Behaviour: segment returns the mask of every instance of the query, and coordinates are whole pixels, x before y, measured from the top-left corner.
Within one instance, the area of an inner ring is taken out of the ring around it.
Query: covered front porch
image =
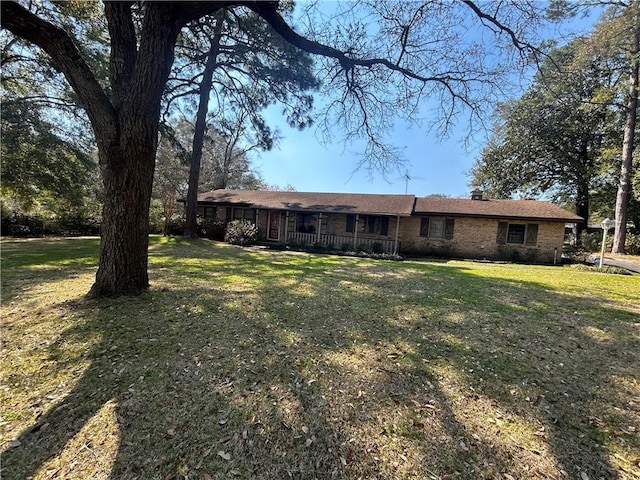
[[[319,246],[326,249],[343,250],[362,250],[380,253],[397,254],[400,246],[399,237],[400,217],[363,215],[355,214],[341,214],[321,212],[305,212],[268,210],[255,213],[266,221],[263,225],[263,239],[269,242],[289,244],[294,244],[298,246]]]
[[[300,245],[311,246],[316,245],[337,250],[359,250],[359,249],[371,251],[378,253],[387,253],[392,254],[397,252],[399,248],[399,242],[397,246],[395,240],[368,238],[360,238],[356,239],[352,236],[338,235],[320,235],[294,232],[289,234],[285,243],[294,243]]]

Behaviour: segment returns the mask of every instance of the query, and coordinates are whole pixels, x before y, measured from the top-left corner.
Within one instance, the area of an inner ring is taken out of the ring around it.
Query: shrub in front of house
[[[286,243],[286,248],[292,250],[299,251],[304,250],[305,246],[304,244],[296,241],[295,240],[291,240]]]
[[[225,242],[236,245],[250,245],[255,243],[258,238],[258,229],[256,225],[247,220],[234,220],[227,224],[224,240]]]
[[[218,221],[211,219],[203,219],[199,227],[199,235],[202,237],[214,240],[221,241],[225,240],[225,226],[224,222]]]
[[[579,264],[575,266],[575,270],[582,271],[593,272],[609,274],[624,275],[632,275],[632,272],[626,269],[619,267],[607,265],[600,267],[597,265],[589,265]]]
[[[374,242],[371,246],[371,252],[376,254],[380,254],[385,253],[383,244],[380,242]]]

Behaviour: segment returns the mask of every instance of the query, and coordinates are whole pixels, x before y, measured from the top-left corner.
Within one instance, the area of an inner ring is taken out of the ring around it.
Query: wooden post
[[[359,214],[356,214],[355,218],[354,227],[354,250],[358,249],[357,248],[357,238],[358,228],[359,218]]]
[[[319,213],[318,215],[317,226],[317,230],[316,243],[319,244],[320,244],[321,229],[322,219],[322,213]]]
[[[396,232],[394,246],[394,252],[392,253],[397,254],[398,252],[398,247],[399,231],[400,221],[400,217],[398,214],[397,219],[396,228]]]
[[[257,207],[255,210],[255,225],[258,230],[258,238],[260,238],[259,218],[259,210]],[[267,227],[268,229],[268,224]]]
[[[287,243],[288,238],[288,229],[289,213],[291,212],[287,211],[286,212],[285,222],[284,237],[284,243]]]

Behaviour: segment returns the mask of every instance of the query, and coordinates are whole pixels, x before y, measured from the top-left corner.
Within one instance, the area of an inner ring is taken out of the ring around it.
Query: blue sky
[[[273,107],[266,114],[271,124],[277,124],[283,137],[279,146],[270,152],[262,153],[254,159],[254,163],[268,183],[283,187],[290,184],[300,191],[375,193],[411,193],[421,196],[432,194],[443,194],[454,197],[465,197],[470,190],[466,173],[471,167],[482,145],[477,136],[472,144],[465,146],[466,132],[462,126],[454,130],[448,139],[441,140],[435,133],[427,133],[416,128],[396,128],[392,135],[393,146],[403,148],[407,163],[385,177],[380,174],[371,175],[367,170],[356,170],[359,161],[360,145],[346,146],[339,142],[328,144],[322,142],[314,127],[303,131],[290,128],[279,114],[278,107]],[[404,177],[407,172],[410,178],[407,184]]]
[[[254,157],[254,164],[261,173],[267,183],[281,186],[291,185],[299,191],[374,193],[411,193],[421,196],[433,194],[442,194],[453,197],[467,197],[470,192],[468,172],[479,155],[486,140],[486,133],[479,133],[469,139],[464,116],[460,118],[458,125],[447,138],[440,138],[435,131],[429,132],[398,126],[391,135],[392,145],[403,149],[408,163],[384,178],[381,174],[371,175],[367,170],[356,170],[361,149],[359,145],[345,145],[339,142],[327,144],[320,141],[320,135],[313,126],[309,129],[302,131],[290,128],[279,113],[280,108],[274,106],[267,110],[265,116],[269,124],[278,128],[283,138],[278,147],[269,152],[264,152]],[[570,29],[588,31],[594,23],[595,15],[589,18],[576,20],[570,25],[563,26],[558,33],[565,33]],[[404,177],[406,171],[410,178],[408,185]],[[486,112],[487,119],[492,112]],[[548,33],[553,38],[556,34]]]

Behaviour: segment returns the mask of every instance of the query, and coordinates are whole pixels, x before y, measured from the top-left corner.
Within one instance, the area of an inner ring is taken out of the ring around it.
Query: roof
[[[417,198],[413,195],[301,192],[247,190],[215,190],[198,195],[198,203],[234,205],[240,207],[279,210],[379,215],[408,216],[412,214],[475,217],[507,219],[556,221],[570,223],[584,221],[581,217],[549,202],[533,200],[477,200],[441,197],[425,197]]]
[[[229,204],[253,208],[280,210],[290,210],[316,212],[364,214],[379,215],[408,216],[412,214],[415,199],[414,195],[360,194],[352,193],[326,193],[304,192],[233,190],[216,190],[198,195],[198,202],[203,203]]]
[[[507,219],[514,218],[526,220],[541,220],[565,222],[577,222],[584,221],[581,217],[549,202],[533,200],[478,200],[436,197],[424,197],[416,199],[414,213],[419,214],[427,214],[457,216],[501,218]]]

